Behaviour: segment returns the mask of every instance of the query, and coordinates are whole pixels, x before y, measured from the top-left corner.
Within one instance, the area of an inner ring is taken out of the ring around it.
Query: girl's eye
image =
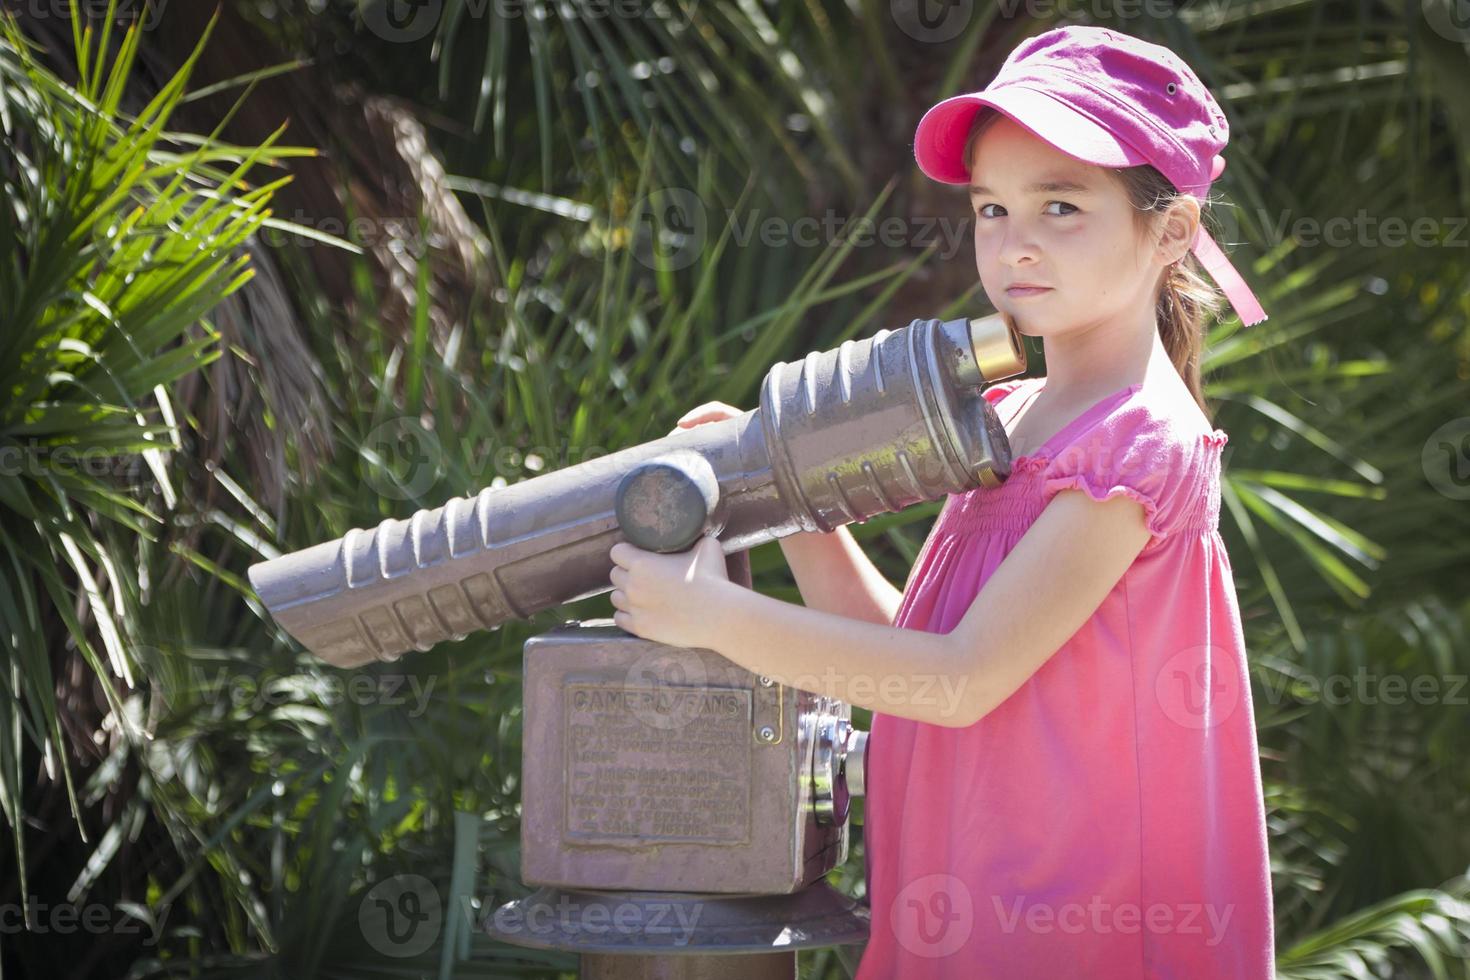
[[[1059,201],[1049,201],[1048,206],[1055,204],[1072,210],[1060,214],[1052,213],[1052,216],[1062,217],[1067,216],[1078,211],[1076,207],[1065,202]],[[998,207],[998,205],[986,204],[977,209],[977,213],[982,217],[991,217],[985,213],[985,209],[989,207]]]

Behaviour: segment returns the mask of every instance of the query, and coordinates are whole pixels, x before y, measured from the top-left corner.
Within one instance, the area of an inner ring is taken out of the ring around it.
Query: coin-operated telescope
[[[314,655],[344,668],[387,659],[611,590],[611,546],[624,540],[650,552],[682,552],[708,534],[720,539],[733,580],[750,587],[747,549],[799,531],[827,531],[948,495],[1001,484],[1011,473],[1007,434],[981,390],[1026,368],[1018,336],[998,314],[979,319],[923,320],[770,368],[754,410],[395,520],[250,567],[250,582],[273,617]],[[497,909],[486,926],[492,935],[519,945],[580,951],[583,976],[794,977],[796,949],[865,941],[867,912],[820,879],[847,858],[847,804],[862,792],[866,733],[852,729],[848,704],[771,682],[709,650],[676,648],[639,638],[603,619],[568,622],[525,643],[521,880],[539,890]]]

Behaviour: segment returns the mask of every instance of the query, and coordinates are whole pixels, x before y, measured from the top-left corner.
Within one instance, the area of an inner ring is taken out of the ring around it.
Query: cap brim
[[[953,184],[968,184],[970,177],[961,155],[976,113],[987,107],[1001,112],[1039,138],[1084,163],[1109,167],[1130,167],[1149,162],[1143,154],[1086,115],[1049,95],[1016,84],[985,92],[953,96],[934,105],[923,115],[915,133],[914,156],[921,170],[933,180]]]

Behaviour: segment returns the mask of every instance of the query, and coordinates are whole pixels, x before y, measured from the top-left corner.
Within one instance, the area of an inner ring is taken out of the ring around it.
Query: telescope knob
[[[702,454],[681,448],[648,460],[629,469],[617,486],[614,510],[621,530],[629,542],[640,549],[661,553],[688,551],[703,535],[724,529],[709,526],[720,499],[718,480],[711,464]]]
[[[850,797],[866,797],[866,766],[869,731],[850,728],[848,733],[841,773]]]

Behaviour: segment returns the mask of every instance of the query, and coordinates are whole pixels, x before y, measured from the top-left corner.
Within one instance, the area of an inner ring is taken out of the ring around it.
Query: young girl
[[[1198,389],[1202,319],[1220,303],[1188,258],[1199,258],[1248,326],[1266,316],[1200,224],[1200,200],[1224,167],[1225,116],[1192,71],[1166,49],[1108,29],[1065,26],[1021,43],[986,90],[941,101],[920,121],[915,159],[932,179],[970,185],[978,270],[988,297],[1022,334],[1042,338],[1048,376],[992,385],[985,393],[1007,426],[1013,471],[1002,487],[949,496],[900,596],[859,552],[847,530],[782,539],[808,607],[780,602],[728,583],[720,545],[709,537],[685,555],[654,555],[621,543],[612,548],[615,621],[629,631],[669,644],[710,647],[755,672],[873,709],[864,836],[872,930],[857,977],[1259,980],[1273,976],[1272,902],[1262,795],[1245,650],[1231,567],[1218,528],[1222,432],[1211,425]],[[718,404],[692,412],[681,425],[721,416]]]

